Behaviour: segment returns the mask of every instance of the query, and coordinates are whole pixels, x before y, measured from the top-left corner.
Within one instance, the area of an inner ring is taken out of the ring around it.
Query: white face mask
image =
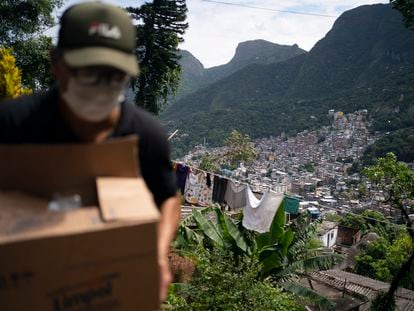
[[[87,85],[79,84],[74,78],[70,78],[68,84],[66,91],[62,95],[62,97],[75,115],[84,120],[94,122],[102,121],[109,117],[111,113],[114,109],[119,107],[120,104],[124,99],[123,91],[125,87],[123,85],[113,86],[107,84]]]

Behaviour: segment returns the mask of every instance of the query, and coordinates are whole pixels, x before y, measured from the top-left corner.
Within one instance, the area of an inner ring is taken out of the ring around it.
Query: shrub
[[[0,50],[0,101],[9,98],[13,98],[25,94],[31,93],[32,92],[28,89],[23,88],[21,81],[21,72],[16,65],[16,60],[12,54],[12,50],[2,47]]]
[[[210,252],[206,250],[198,250],[198,256],[197,267],[192,279],[187,287],[183,287],[175,293],[170,293],[167,303],[166,309],[181,310],[293,310],[305,310],[295,301],[295,297],[291,294],[285,293],[265,281],[258,281],[259,265],[257,259],[245,257],[235,266],[232,254],[222,250],[215,249]]]

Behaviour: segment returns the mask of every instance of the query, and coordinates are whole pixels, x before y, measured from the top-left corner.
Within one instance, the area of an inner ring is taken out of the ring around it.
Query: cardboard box
[[[55,311],[74,310],[157,310],[159,306],[158,288],[159,276],[157,261],[156,232],[159,214],[144,181],[138,174],[137,164],[136,137],[100,144],[87,144],[44,146],[38,145],[0,146],[0,310],[51,310]],[[89,206],[61,211],[48,211],[49,200],[56,193],[72,194],[80,192]],[[18,192],[11,189],[22,189],[26,192]]]

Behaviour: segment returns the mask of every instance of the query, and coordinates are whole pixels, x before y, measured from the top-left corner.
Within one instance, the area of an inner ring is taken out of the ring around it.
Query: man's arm
[[[167,199],[162,203],[160,210],[161,214],[158,230],[158,262],[160,270],[160,297],[161,301],[165,300],[167,295],[168,287],[172,280],[168,257],[170,250],[170,243],[174,240],[177,228],[179,223],[181,211],[180,208],[180,199],[178,194]]]

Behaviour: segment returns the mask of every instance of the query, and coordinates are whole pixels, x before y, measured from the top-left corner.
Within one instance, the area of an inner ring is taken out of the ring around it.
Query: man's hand
[[[169,198],[162,203],[161,208],[161,216],[158,229],[158,261],[160,272],[160,299],[162,303],[167,297],[168,287],[172,280],[172,277],[169,264],[168,256],[170,249],[170,244],[175,237],[176,232],[180,218],[180,199],[178,193],[177,196]]]

